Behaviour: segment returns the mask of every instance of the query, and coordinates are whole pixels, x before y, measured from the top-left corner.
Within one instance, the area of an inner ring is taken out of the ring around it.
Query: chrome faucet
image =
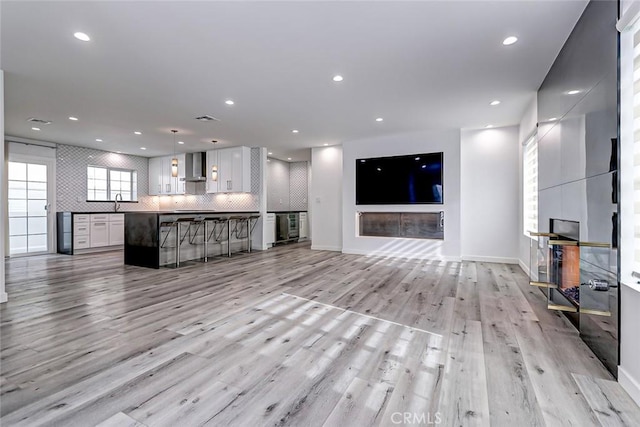
[[[118,202],[122,202],[123,199],[121,193],[117,193],[115,196],[114,201],[114,208],[115,212],[118,212],[120,208],[120,203]]]

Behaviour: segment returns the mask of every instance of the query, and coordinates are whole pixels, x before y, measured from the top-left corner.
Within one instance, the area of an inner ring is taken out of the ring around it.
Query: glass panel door
[[[10,161],[8,165],[8,205],[9,227],[9,255],[15,255],[48,252],[49,248],[49,210],[50,210],[48,185],[49,165],[42,163],[33,163]]]

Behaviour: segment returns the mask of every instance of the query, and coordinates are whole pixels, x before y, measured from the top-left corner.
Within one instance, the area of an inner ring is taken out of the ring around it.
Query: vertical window
[[[529,232],[538,232],[538,152],[537,135],[534,135],[525,142],[523,152],[523,234],[530,237]]]
[[[112,169],[101,167],[87,166],[87,201],[113,201],[119,193],[124,201],[137,201],[137,174],[134,170]]]
[[[633,259],[633,271],[640,273],[640,29],[637,24],[634,29],[633,42],[633,140],[633,234],[634,238],[633,243],[634,252]]]
[[[620,258],[620,276],[623,283],[640,291],[640,277],[633,277],[633,273],[640,274],[640,22],[638,18],[640,14],[640,3],[633,2],[625,11],[617,26],[620,32],[620,152],[619,160],[620,210],[619,254]]]

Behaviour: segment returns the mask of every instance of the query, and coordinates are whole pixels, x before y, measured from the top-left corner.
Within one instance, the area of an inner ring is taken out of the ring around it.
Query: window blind
[[[636,30],[633,39],[634,52],[633,75],[633,91],[634,95],[633,104],[633,130],[634,134],[633,155],[633,208],[634,254],[634,263],[633,270],[640,273],[640,30]]]
[[[537,135],[533,135],[524,145],[523,158],[523,232],[526,236],[530,236],[529,232],[538,232],[538,152]]]

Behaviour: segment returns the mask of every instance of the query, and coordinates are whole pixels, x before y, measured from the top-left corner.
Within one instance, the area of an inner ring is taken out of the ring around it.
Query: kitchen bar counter
[[[124,212],[125,216],[125,264],[154,268],[167,264],[163,259],[161,248],[162,243],[165,239],[161,232],[160,223],[173,221],[183,218],[224,218],[236,216],[243,216],[258,215],[258,212],[238,212],[195,210],[176,210],[174,211],[136,211]],[[181,257],[181,262],[193,259],[201,258],[201,256],[190,258],[188,251],[185,258]],[[165,240],[173,245],[170,249],[175,250],[174,242],[175,238],[169,238]],[[186,238],[184,245],[190,244]]]

